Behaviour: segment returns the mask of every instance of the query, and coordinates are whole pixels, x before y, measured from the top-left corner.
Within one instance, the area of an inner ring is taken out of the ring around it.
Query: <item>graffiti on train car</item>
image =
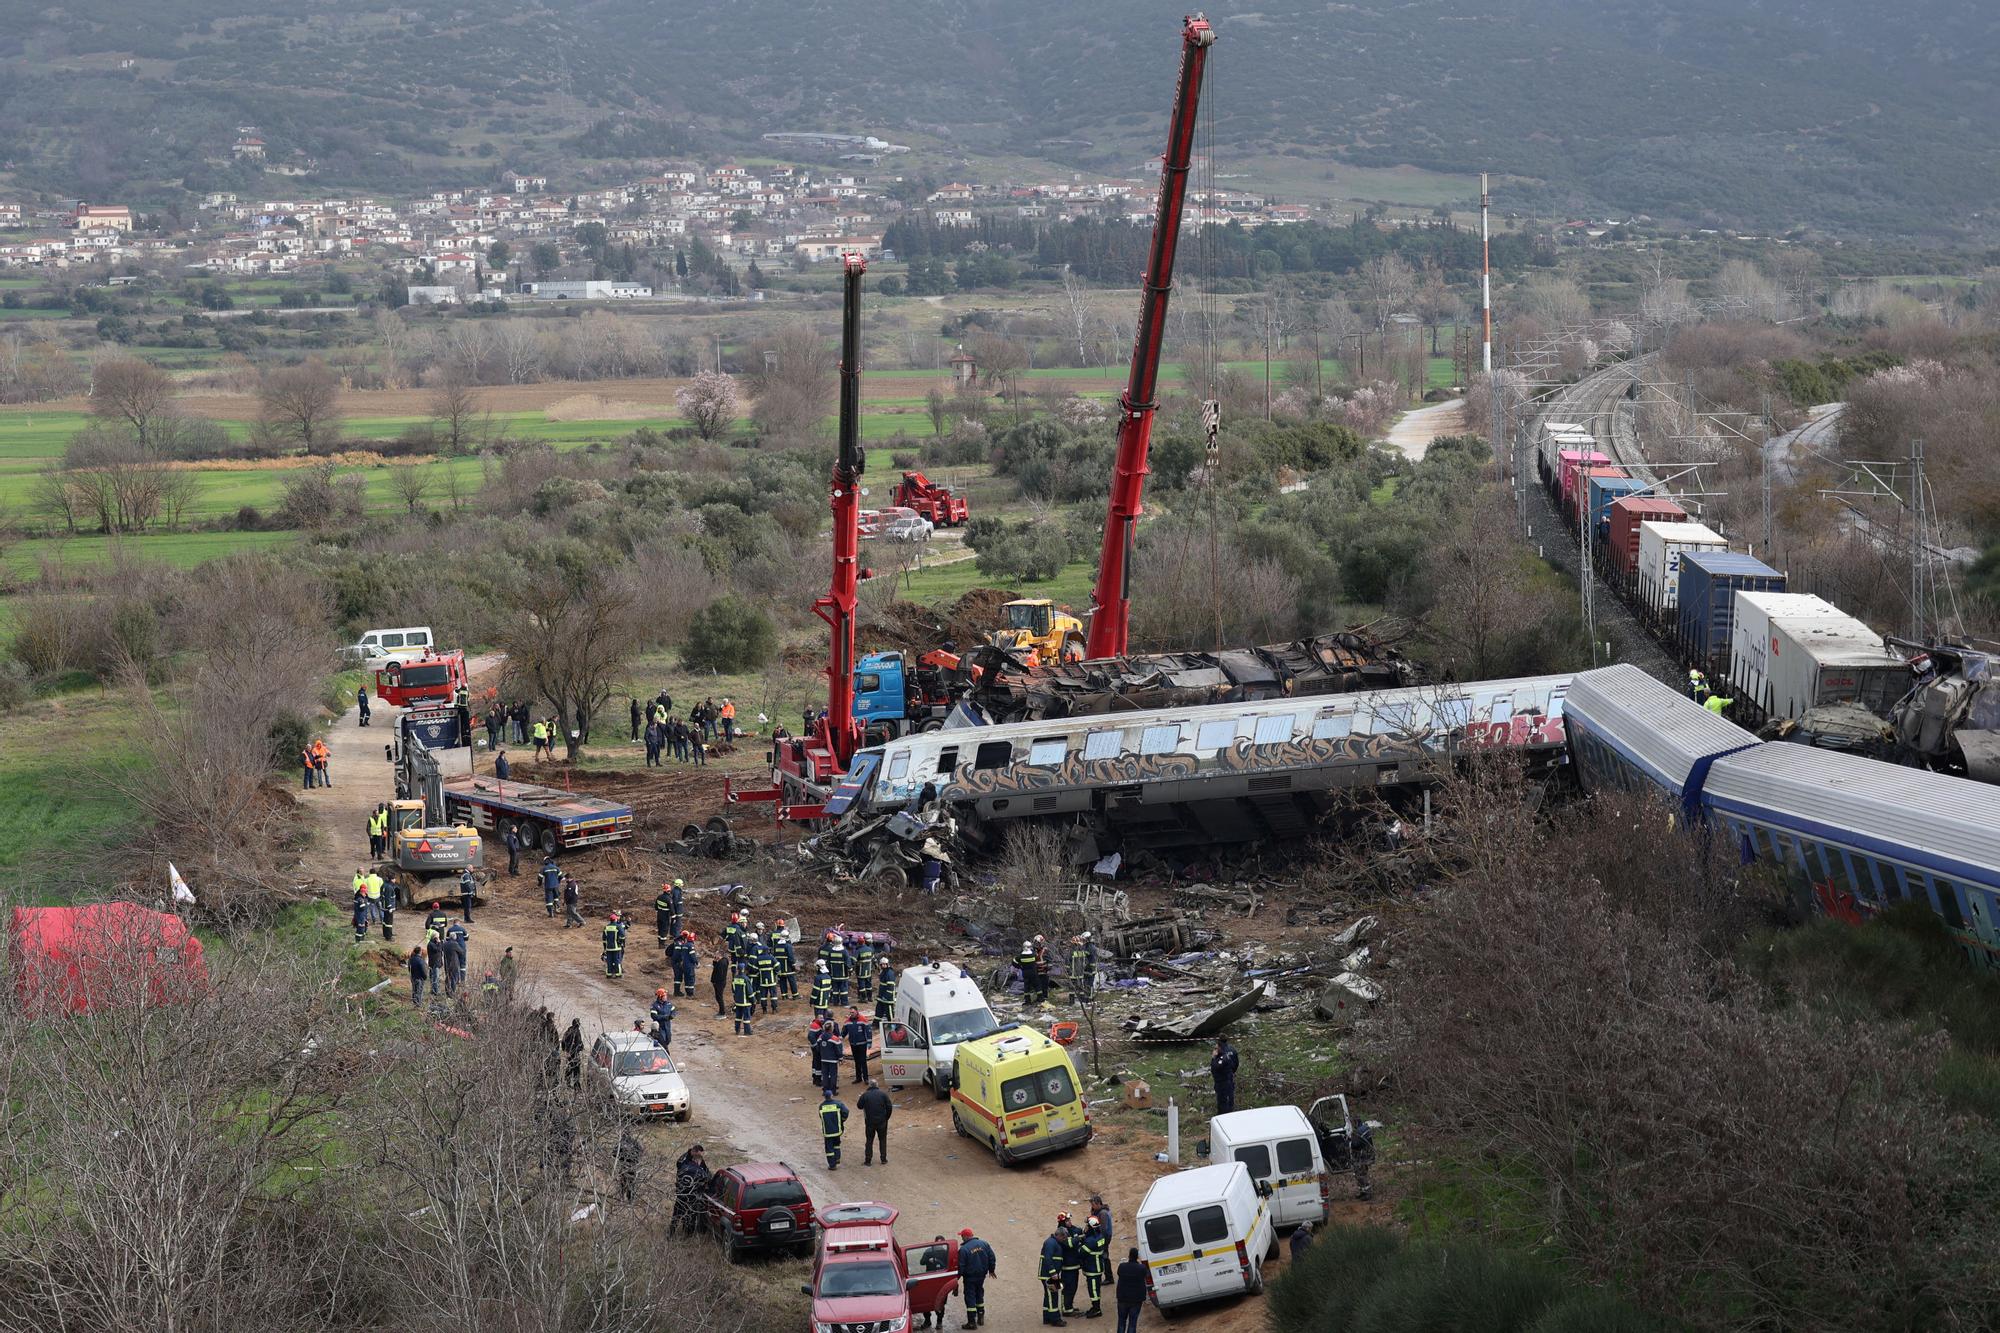
[[[1462,745],[1465,749],[1550,746],[1562,746],[1567,739],[1563,717],[1545,715],[1537,710],[1517,714],[1503,722],[1471,722],[1464,729]]]
[[[1035,766],[1018,763],[999,768],[977,769],[968,764],[957,769],[951,782],[939,793],[946,799],[966,799],[1060,789],[1116,785],[1196,776],[1200,764],[1193,755],[1167,753],[1152,755],[1123,754],[1109,758],[1088,761],[1075,754],[1056,766]]]

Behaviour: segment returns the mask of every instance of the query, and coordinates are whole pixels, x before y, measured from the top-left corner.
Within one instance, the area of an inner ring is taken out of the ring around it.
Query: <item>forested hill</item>
[[[275,166],[311,159],[320,181],[379,188],[490,177],[501,164],[559,169],[566,160],[748,145],[770,128],[855,130],[972,153],[1030,154],[1052,138],[1092,142],[1042,150],[1082,169],[1126,169],[1156,146],[1172,85],[1179,9],[1137,0],[581,0],[552,6],[517,0],[103,0],[66,6],[0,2],[0,153],[24,182],[94,197],[242,184],[243,168],[224,166],[238,125],[257,125]],[[1290,151],[1362,164],[1493,171],[1546,183],[1537,203],[1566,211],[1638,210],[1680,219],[1768,227],[1796,224],[1901,232],[1984,231],[2000,202],[2000,6],[1981,0],[1310,0],[1255,0],[1210,8],[1221,35],[1211,85],[1223,155]]]

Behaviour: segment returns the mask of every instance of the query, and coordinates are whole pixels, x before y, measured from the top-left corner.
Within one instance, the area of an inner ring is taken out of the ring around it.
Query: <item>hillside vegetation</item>
[[[422,9],[376,0],[323,8],[288,0],[106,0],[70,9],[16,5],[0,32],[0,152],[28,183],[94,197],[257,185],[255,169],[226,164],[237,124],[258,125],[277,164],[312,159],[315,182],[376,188],[488,178],[502,165],[571,169],[591,159],[747,147],[775,128],[871,131],[954,153],[1033,153],[1047,139],[1089,140],[1041,150],[1080,168],[1139,172],[1161,133],[1176,56],[1173,13],[1136,0],[1079,7],[1042,1],[696,0],[666,8],[640,0],[595,0],[559,7],[514,0],[473,0]],[[1445,0],[1327,6],[1312,0],[1261,0],[1253,12],[1211,11],[1225,38],[1213,65],[1211,102],[1223,153],[1501,173],[1541,185],[1526,197],[1548,211],[1642,210],[1686,220],[1778,228],[1798,224],[1919,234],[1978,230],[1995,202],[1996,152],[1985,129],[2000,115],[2000,18],[1978,0],[1918,0],[1892,7],[1861,0],[1776,0],[1751,8],[1716,0],[1492,0],[1473,13]]]

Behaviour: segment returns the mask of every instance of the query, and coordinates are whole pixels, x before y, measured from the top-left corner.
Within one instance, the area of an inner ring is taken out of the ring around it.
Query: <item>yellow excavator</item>
[[[1082,660],[1084,649],[1084,625],[1064,608],[1058,610],[1051,599],[1016,599],[1003,605],[1007,625],[992,634],[991,641],[996,646],[1023,654],[1032,653],[1040,663]]]

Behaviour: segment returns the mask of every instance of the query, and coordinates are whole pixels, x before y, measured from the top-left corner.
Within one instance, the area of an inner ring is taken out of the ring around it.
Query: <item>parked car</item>
[[[905,1333],[914,1314],[941,1323],[944,1306],[958,1286],[958,1240],[953,1236],[905,1248],[892,1233],[898,1210],[881,1202],[850,1202],[830,1207],[821,1214],[822,1230],[811,1283],[801,1289],[812,1298],[811,1333],[831,1333],[835,1330],[870,1330],[874,1333]]]
[[[651,1036],[636,1030],[599,1035],[592,1048],[589,1067],[602,1088],[623,1111],[640,1116],[669,1117],[685,1122],[692,1115],[689,1089],[669,1054]]]
[[[733,1261],[745,1250],[795,1250],[800,1256],[810,1253],[818,1230],[815,1208],[801,1180],[788,1165],[774,1162],[746,1162],[718,1170],[710,1180],[704,1215],[705,1226],[718,1239],[727,1258]]]
[[[928,519],[915,515],[893,519],[881,526],[879,535],[889,540],[903,542],[928,541],[934,530],[934,524]]]
[[[1269,1209],[1270,1186],[1256,1186],[1245,1163],[1233,1161],[1168,1174],[1154,1181],[1136,1213],[1141,1258],[1147,1262],[1152,1301],[1163,1313],[1178,1306],[1240,1292],[1259,1293],[1264,1289],[1263,1262],[1276,1254],[1278,1244]]]

